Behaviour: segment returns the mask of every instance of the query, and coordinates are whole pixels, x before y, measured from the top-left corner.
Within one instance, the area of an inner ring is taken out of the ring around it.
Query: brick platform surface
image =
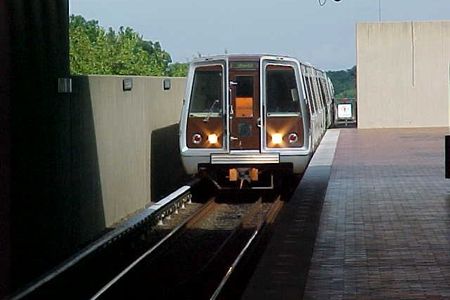
[[[341,130],[321,215],[317,238],[304,292],[304,299],[450,299],[450,180],[444,178],[444,137],[448,129],[386,129],[368,130],[346,129]]]
[[[317,233],[323,201],[324,201],[330,175],[334,155],[340,131],[336,130],[328,130],[310,163],[300,183],[290,199],[285,205],[278,216],[275,223],[269,240],[254,272],[250,277],[241,299],[300,299],[303,294]]]

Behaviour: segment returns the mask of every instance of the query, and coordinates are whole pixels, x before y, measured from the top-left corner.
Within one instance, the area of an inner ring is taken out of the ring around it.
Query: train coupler
[[[210,177],[212,181],[219,190],[244,190],[251,189],[249,190],[274,189],[274,181],[273,174],[261,174],[261,170],[254,168],[232,168],[228,169],[228,176],[224,176],[225,181],[218,178],[214,178]]]
[[[251,183],[253,181],[258,181],[259,175],[258,177],[259,171],[257,168],[230,168],[228,174],[229,172],[229,181],[236,181],[240,180],[241,182],[241,186],[243,181],[248,181],[246,182]]]

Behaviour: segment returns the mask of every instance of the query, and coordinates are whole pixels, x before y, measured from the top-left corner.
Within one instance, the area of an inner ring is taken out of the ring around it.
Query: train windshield
[[[268,114],[289,113],[293,113],[300,114],[300,108],[299,97],[294,69],[292,67],[288,66],[268,65],[266,69],[266,92],[267,96],[266,100],[267,112]]]
[[[194,76],[192,91],[190,102],[190,109],[189,111],[191,116],[198,115],[208,115],[212,117],[219,116],[222,112],[223,94],[223,67],[220,65],[215,65],[213,66],[208,66],[196,68]]]

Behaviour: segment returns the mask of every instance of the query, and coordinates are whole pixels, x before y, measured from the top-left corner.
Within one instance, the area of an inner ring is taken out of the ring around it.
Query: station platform
[[[370,130],[348,129],[333,129],[328,131],[293,196],[279,216],[273,230],[273,234],[243,295],[244,299],[450,299],[450,180],[444,178],[444,137],[448,132],[448,128],[429,129],[378,129]]]

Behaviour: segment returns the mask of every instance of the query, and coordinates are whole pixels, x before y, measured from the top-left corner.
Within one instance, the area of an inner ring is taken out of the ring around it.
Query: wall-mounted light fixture
[[[126,78],[124,79],[123,80],[123,91],[131,91],[133,87],[133,82],[132,78]]]
[[[164,79],[163,82],[163,90],[170,90],[171,86],[171,80],[169,79]]]
[[[72,93],[72,78],[58,78],[58,93]]]

